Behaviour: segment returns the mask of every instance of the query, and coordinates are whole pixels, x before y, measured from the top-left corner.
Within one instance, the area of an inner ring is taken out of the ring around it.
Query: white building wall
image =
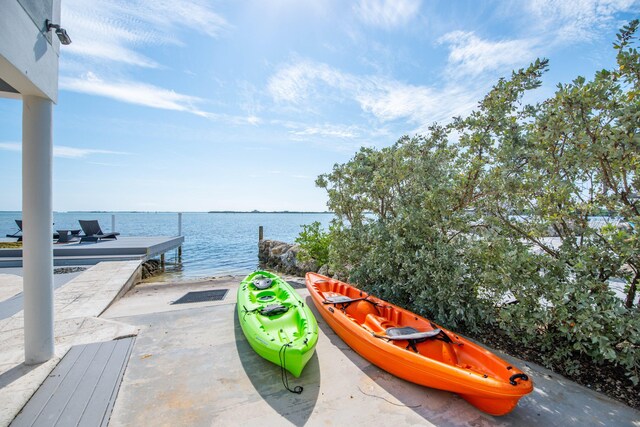
[[[0,78],[20,93],[0,92],[0,97],[19,98],[20,94],[37,96],[49,99],[56,102],[58,93],[58,72],[59,42],[54,33],[51,43],[40,30],[44,27],[44,21],[36,24],[17,0],[0,0]],[[53,9],[49,18],[55,23],[60,23],[60,0],[53,0]]]

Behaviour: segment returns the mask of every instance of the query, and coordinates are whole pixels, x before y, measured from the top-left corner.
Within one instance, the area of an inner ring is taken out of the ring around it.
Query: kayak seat
[[[272,316],[284,313],[288,311],[289,307],[282,304],[269,304],[259,310],[259,313],[264,316]]]
[[[395,327],[386,329],[384,338],[391,340],[411,340],[421,342],[417,340],[424,340],[438,336],[441,332],[441,330],[437,328],[433,330],[424,332],[420,332],[412,327]]]
[[[372,334],[376,337],[386,339],[392,341],[406,340],[408,343],[406,350],[412,349],[415,353],[419,353],[416,344],[421,343],[430,338],[435,338],[441,334],[441,330],[437,328],[431,331],[421,332],[412,327],[393,327],[385,329],[385,335]]]
[[[271,287],[273,283],[272,279],[268,278],[264,278],[262,279],[258,279],[253,281],[252,283],[258,290],[262,290],[267,289]]]
[[[368,297],[351,298],[346,296],[340,295],[333,295],[331,296],[326,296],[324,302],[323,300],[323,304],[341,304],[350,303],[358,301],[364,300]]]

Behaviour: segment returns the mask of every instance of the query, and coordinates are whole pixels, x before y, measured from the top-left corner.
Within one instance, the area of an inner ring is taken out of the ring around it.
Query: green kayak
[[[316,320],[310,309],[293,288],[286,282],[276,275],[265,271],[256,271],[248,276],[241,282],[237,296],[237,307],[238,315],[243,332],[252,348],[262,357],[283,368],[298,378],[306,364],[310,359],[314,352],[318,337],[318,328]]]

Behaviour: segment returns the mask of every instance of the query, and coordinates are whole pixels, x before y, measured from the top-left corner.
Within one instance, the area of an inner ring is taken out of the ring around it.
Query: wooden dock
[[[117,240],[103,240],[96,242],[76,242],[53,245],[54,265],[59,266],[82,265],[93,265],[103,261],[125,261],[138,260],[145,261],[162,255],[166,252],[181,247],[184,242],[184,236],[169,237],[165,236],[137,237],[120,236]],[[0,268],[7,267],[22,267],[22,249],[0,249]]]

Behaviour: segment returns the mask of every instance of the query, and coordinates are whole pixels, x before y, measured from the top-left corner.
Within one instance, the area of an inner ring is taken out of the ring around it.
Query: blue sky
[[[246,1],[150,0],[62,0],[62,24],[74,42],[61,48],[59,100],[54,110],[54,210],[147,210],[154,211],[263,210],[325,210],[326,194],[313,184],[316,176],[349,159],[360,146],[387,147],[404,134],[422,133],[431,122],[448,122],[452,116],[468,114],[496,80],[542,56],[551,59],[544,86],[532,96],[539,99],[551,95],[558,82],[568,82],[578,75],[588,76],[615,63],[611,45],[618,27],[640,15],[640,1],[624,0],[436,1],[404,0],[250,0]],[[21,101],[0,98],[0,211],[21,209]]]

